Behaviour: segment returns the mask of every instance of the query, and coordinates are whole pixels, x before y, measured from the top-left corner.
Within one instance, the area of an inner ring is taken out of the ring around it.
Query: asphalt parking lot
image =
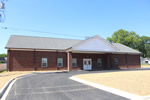
[[[68,73],[38,73],[35,75],[27,77],[22,78],[16,81],[10,90],[6,98],[6,100],[127,100],[126,98],[118,96],[114,94],[106,92],[81,83],[71,80],[68,78],[70,77],[77,74],[91,73],[93,72],[83,71],[72,71]]]

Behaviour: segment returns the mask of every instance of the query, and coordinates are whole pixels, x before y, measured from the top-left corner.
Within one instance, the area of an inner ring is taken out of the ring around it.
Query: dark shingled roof
[[[19,49],[38,49],[45,50],[43,49],[50,50],[65,50],[72,47],[73,46],[84,40],[67,39],[57,38],[41,37],[25,36],[24,36],[12,35],[9,40],[6,46],[7,50],[8,48]],[[116,49],[117,47],[116,51],[117,50],[116,52],[121,53],[140,53],[140,52],[135,50],[131,48],[126,46],[119,43],[111,43],[111,45],[113,45]]]
[[[67,49],[80,42],[81,40],[66,39],[58,38],[41,37],[26,36],[22,36],[12,35],[9,40],[6,46],[6,48],[21,48],[19,49],[23,48],[38,49],[52,49],[63,50]]]

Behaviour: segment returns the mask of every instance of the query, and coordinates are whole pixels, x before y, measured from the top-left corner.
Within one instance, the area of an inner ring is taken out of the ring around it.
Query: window
[[[72,60],[72,67],[77,67],[77,60],[78,59],[74,58]]]
[[[91,60],[89,60],[88,63],[88,65],[91,65]]]
[[[47,67],[47,58],[42,58],[42,67]]]
[[[84,60],[84,65],[87,65],[86,60]]]
[[[114,58],[114,64],[118,64],[118,58]]]
[[[97,60],[97,64],[100,68],[102,65],[102,59],[98,58]]]
[[[57,61],[57,66],[59,67],[63,67],[63,59],[62,58],[58,58]]]

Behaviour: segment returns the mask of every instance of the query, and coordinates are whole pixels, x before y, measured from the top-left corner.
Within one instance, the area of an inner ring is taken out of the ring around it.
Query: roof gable
[[[106,41],[100,37],[99,36],[95,36],[93,37],[88,39],[80,42],[76,45],[72,47],[72,50],[77,51],[91,51],[106,52],[115,52],[117,48],[116,48],[111,44]]]

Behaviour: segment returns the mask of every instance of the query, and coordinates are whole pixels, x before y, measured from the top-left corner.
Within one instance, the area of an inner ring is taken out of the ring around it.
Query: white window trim
[[[102,67],[102,60],[103,59],[99,58],[97,59],[97,65],[98,67]],[[98,65],[99,61],[98,63],[98,60],[99,59],[101,59],[101,65]]]
[[[119,62],[118,58],[114,58],[114,64],[117,65],[119,64]]]
[[[48,59],[46,58],[42,58],[42,60],[41,64],[42,68],[44,68],[48,67]],[[43,59],[46,59],[46,66],[43,66]]]
[[[74,66],[73,65],[73,61],[72,63],[72,67],[78,67],[77,66],[77,58],[72,58],[72,60],[75,59],[76,61],[76,65]]]
[[[63,67],[63,58],[57,58],[57,67]],[[58,61],[58,59],[62,59],[62,66],[59,66]]]

